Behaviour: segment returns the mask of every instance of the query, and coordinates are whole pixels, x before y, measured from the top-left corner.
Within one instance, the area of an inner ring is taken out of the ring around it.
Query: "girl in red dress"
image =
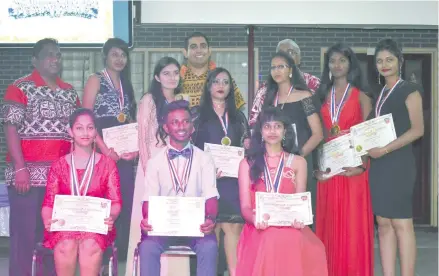
[[[288,194],[305,192],[307,180],[307,164],[303,157],[286,151],[285,149],[296,149],[293,144],[293,129],[287,118],[283,117],[280,109],[273,107],[269,107],[261,113],[255,126],[251,140],[251,144],[247,158],[241,161],[238,180],[242,215],[246,222],[238,246],[238,261],[235,275],[250,276],[327,276],[327,263],[323,244],[311,230],[300,221],[295,220],[290,227],[268,227],[266,221],[259,223],[255,223],[255,192],[274,192]]]
[[[344,172],[328,179],[323,172],[314,172],[319,181],[317,188],[316,234],[325,244],[328,262],[328,271],[330,276],[373,276],[373,218],[369,188],[367,166],[364,164],[358,167],[346,168]],[[323,71],[322,82],[318,91],[322,99],[321,115],[326,133],[327,141],[348,133],[351,126],[361,123],[366,119],[371,110],[371,100],[362,90],[362,77],[359,62],[351,49],[343,44],[336,44],[329,49],[325,59],[325,63]]]
[[[54,250],[55,266],[57,275],[75,275],[77,258],[79,254],[80,274],[94,276],[98,275],[101,266],[103,251],[114,241],[116,234],[113,224],[121,211],[121,200],[119,176],[116,164],[111,158],[95,152],[93,146],[97,132],[95,126],[95,118],[93,112],[87,109],[77,109],[70,117],[68,132],[73,139],[74,149],[71,153],[54,162],[49,172],[45,196],[42,211],[42,217],[45,227],[44,246]],[[51,224],[64,222],[52,219],[52,211],[54,203],[55,195],[64,195],[87,196],[105,198],[112,200],[110,215],[105,221],[109,230],[107,235],[79,231],[71,232],[50,232]]]

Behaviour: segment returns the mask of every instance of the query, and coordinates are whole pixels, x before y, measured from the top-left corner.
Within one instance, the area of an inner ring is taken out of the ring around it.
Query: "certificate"
[[[309,192],[292,194],[257,192],[255,193],[256,213],[256,222],[268,221],[268,226],[291,226],[294,222],[294,220],[300,221],[304,223],[304,225],[309,225],[313,223],[313,217],[311,203],[311,193]]]
[[[366,154],[368,150],[372,148],[379,147],[383,147],[396,139],[396,134],[392,114],[387,114],[382,116],[372,119],[351,127],[350,130],[352,135],[352,139],[355,151],[358,156],[362,156]]]
[[[127,124],[113,127],[109,128],[103,129],[103,139],[108,148],[113,148],[118,155],[125,153],[135,152],[139,150],[138,141],[138,123],[130,123],[132,124]]]
[[[148,203],[148,222],[152,227],[153,230],[148,232],[148,235],[153,236],[172,236],[195,237],[202,237],[205,235],[200,231],[200,227],[205,221],[205,197],[177,197],[155,196],[150,196]]]
[[[52,215],[52,219],[56,220],[58,221],[51,225],[50,231],[76,231],[96,233],[106,235],[108,232],[108,226],[104,222],[105,219],[109,217],[111,208],[111,200],[103,198],[85,196],[55,195],[54,205]]]
[[[215,144],[205,143],[204,146],[204,151],[210,153],[213,158],[215,167],[221,171],[221,176],[238,178],[239,165],[241,161],[244,157],[244,148],[239,147],[219,145]]]
[[[362,160],[360,156],[356,155],[354,148],[352,143],[351,134],[345,134],[334,139],[326,143],[318,150],[319,154],[319,170],[323,172],[327,171],[327,169],[331,169],[329,173],[325,173],[323,176],[328,178],[338,174],[344,172],[343,167],[356,167],[362,165]]]

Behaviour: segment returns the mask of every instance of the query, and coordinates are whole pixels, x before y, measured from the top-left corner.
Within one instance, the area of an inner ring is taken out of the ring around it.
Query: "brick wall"
[[[342,40],[352,47],[374,47],[379,40],[385,37],[391,37],[397,39],[403,47],[438,47],[438,30],[394,30],[390,29],[382,30],[342,29],[314,28],[280,27],[262,26],[255,29],[255,47],[259,48],[259,70],[264,78],[267,73],[270,59],[279,40],[287,38],[292,38],[300,45],[302,54],[302,70],[320,76],[320,47],[327,47]],[[182,48],[186,36],[195,31],[203,32],[210,38],[212,47],[247,47],[247,36],[244,26],[198,26],[194,28],[187,25],[174,26],[170,25],[149,25],[141,24],[134,27],[134,46],[150,48]],[[2,98],[8,84],[31,71],[31,51],[27,49],[0,49],[0,97]],[[0,128],[0,179],[3,179],[4,157],[6,149],[4,135]]]

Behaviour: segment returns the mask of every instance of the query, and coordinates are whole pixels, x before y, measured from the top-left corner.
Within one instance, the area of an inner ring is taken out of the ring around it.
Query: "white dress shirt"
[[[144,184],[144,191],[145,191],[142,202],[149,200],[149,196],[177,196],[200,197],[204,197],[206,200],[215,197],[219,198],[219,194],[216,185],[216,172],[213,160],[211,156],[198,148],[189,143],[185,148],[192,146],[193,154],[193,159],[190,174],[184,195],[181,191],[177,194],[169,167],[167,156],[168,149],[173,148],[169,145],[159,150],[155,156],[148,160]],[[181,177],[187,159],[181,155],[172,160],[179,175]]]

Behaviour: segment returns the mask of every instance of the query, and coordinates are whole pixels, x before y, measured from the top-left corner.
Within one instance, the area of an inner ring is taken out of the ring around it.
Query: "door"
[[[431,161],[431,136],[431,128],[432,112],[431,107],[432,91],[431,82],[432,74],[431,70],[432,54],[404,54],[404,61],[402,73],[402,78],[419,84],[423,89],[423,105],[425,132],[422,138],[414,142],[413,149],[416,160],[417,168],[417,174],[413,197],[413,210],[414,222],[417,224],[430,224],[430,205]],[[380,92],[382,85],[378,84],[378,74],[375,65],[374,56],[365,54],[357,54],[366,80],[368,81],[370,91],[376,96]]]

